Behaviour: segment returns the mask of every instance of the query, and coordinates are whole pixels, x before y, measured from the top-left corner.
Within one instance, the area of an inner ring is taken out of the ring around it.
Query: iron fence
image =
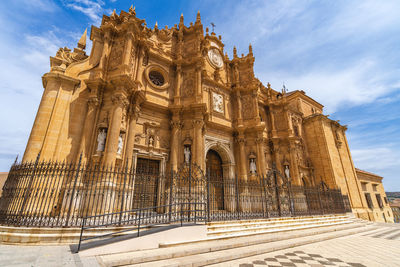
[[[169,222],[179,219],[181,208],[186,211],[195,210],[198,214],[199,202],[207,221],[276,217],[336,213],[343,213],[351,210],[347,196],[342,195],[339,189],[328,189],[324,187],[306,187],[294,186],[274,168],[265,177],[250,175],[246,179],[239,177],[224,178],[209,172],[206,176],[196,164],[183,164],[179,171],[160,175],[159,171],[149,168],[136,170],[127,166],[117,167],[110,167],[82,164],[80,159],[76,164],[69,163],[41,161],[37,160],[33,162],[27,162],[13,165],[3,188],[3,194],[0,200],[0,224],[7,225],[41,227],[77,227],[82,225],[83,218],[87,218],[85,223],[92,225],[116,224],[120,225],[145,224],[149,222],[137,218],[138,214],[130,211],[141,208],[144,218],[168,218]],[[193,221],[196,216],[192,217],[190,212],[185,212],[185,221]],[[99,216],[105,214],[113,214],[109,216]]]

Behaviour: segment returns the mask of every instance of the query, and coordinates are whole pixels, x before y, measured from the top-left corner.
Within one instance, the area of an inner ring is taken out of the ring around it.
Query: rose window
[[[149,74],[149,78],[152,83],[157,86],[161,86],[163,85],[165,80],[164,79],[163,75],[160,72],[156,71],[150,71]]]

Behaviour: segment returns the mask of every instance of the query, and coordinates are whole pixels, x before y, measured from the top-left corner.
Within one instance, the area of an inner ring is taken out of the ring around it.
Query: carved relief
[[[194,95],[195,91],[195,81],[194,74],[192,73],[185,73],[184,76],[184,80],[182,86],[182,93],[183,97],[190,97]]]
[[[242,106],[243,118],[246,119],[251,119],[253,116],[254,109],[253,104],[253,100],[251,95],[244,95],[242,98]]]
[[[125,45],[125,39],[116,39],[118,40],[114,40],[111,53],[109,58],[109,62],[108,69],[111,70],[117,67],[121,64],[122,60],[123,53]]]
[[[224,105],[223,96],[220,94],[218,94],[214,92],[212,94],[212,102],[213,110],[220,113],[224,113]]]

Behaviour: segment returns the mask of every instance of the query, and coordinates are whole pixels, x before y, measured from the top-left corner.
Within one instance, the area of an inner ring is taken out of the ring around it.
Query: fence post
[[[207,174],[207,220],[209,223],[210,219],[210,169],[209,167]]]
[[[318,186],[317,188],[318,196],[320,207],[322,214],[324,214],[324,209],[322,204],[320,192],[320,188]]]
[[[295,210],[293,200],[291,187],[291,183],[289,180],[288,185],[288,189],[289,199],[290,209],[292,217],[296,216],[295,215]]]
[[[191,203],[191,183],[192,173],[191,175],[192,170],[191,168],[192,164],[190,161],[189,166],[189,197],[188,212],[188,222],[190,221]]]
[[[141,222],[140,224],[141,216],[141,209],[139,209],[139,212],[138,225],[137,237],[139,237],[140,233],[140,228]]]
[[[28,199],[29,192],[31,191],[31,187],[36,173],[37,166],[39,162],[40,154],[40,152],[39,152],[35,161],[33,170],[32,171],[31,179],[30,180],[26,191],[25,194],[23,202],[21,206],[19,214],[22,216],[22,212],[23,212],[25,206]]]
[[[180,213],[181,217],[181,227],[183,224],[183,202],[181,202],[181,209]]]
[[[237,219],[240,219],[240,214],[239,216],[240,212],[239,203],[240,203],[239,194],[239,188],[238,179],[237,175],[235,175],[235,179],[236,191],[236,198],[237,210],[236,208],[237,212]]]
[[[82,158],[82,154],[81,152],[77,167],[76,172],[75,179],[71,195],[70,200],[69,207],[66,220],[65,226],[68,226],[68,224],[71,213],[72,204],[75,192],[77,182],[79,175],[81,163]]]
[[[76,253],[78,253],[79,252],[82,240],[83,233],[84,227],[86,224],[86,218],[83,218],[81,226],[80,236],[78,245]]]
[[[276,198],[277,200],[277,205],[279,217],[281,217],[282,216],[281,211],[280,199],[280,195],[278,185],[276,172],[277,172],[276,168],[274,168],[273,171],[275,187]]]
[[[119,221],[119,225],[121,225],[123,209],[124,207],[125,190],[125,189],[127,177],[128,169],[128,163],[126,163],[124,177],[123,187],[121,201],[120,216]]]
[[[196,225],[197,213],[197,202],[195,202],[195,208],[194,212],[195,212],[194,218],[194,222]]]
[[[261,193],[262,202],[263,210],[263,216],[265,219],[265,205],[263,204],[267,204],[265,202],[265,195],[264,196],[263,198],[263,190],[264,192],[265,193],[265,190],[263,181],[264,177],[263,175],[259,175],[260,179],[260,184],[262,188]]]
[[[174,171],[175,170],[171,169],[170,185],[169,200],[169,222],[171,222],[172,210],[172,199],[173,185]]]

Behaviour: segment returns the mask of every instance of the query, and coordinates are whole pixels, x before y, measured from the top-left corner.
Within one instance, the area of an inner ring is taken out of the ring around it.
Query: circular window
[[[152,83],[157,86],[162,86],[164,83],[165,82],[164,77],[160,72],[154,70],[149,72],[149,78]]]

